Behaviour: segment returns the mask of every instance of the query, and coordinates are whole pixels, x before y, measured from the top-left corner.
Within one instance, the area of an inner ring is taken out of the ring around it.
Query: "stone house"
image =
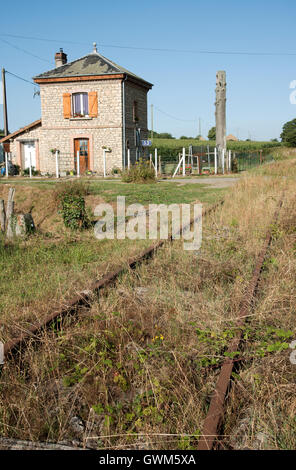
[[[227,141],[238,141],[238,138],[235,136],[231,134],[229,134],[226,138]]]
[[[59,167],[61,176],[77,167],[77,159],[79,154],[79,165],[81,174],[89,170],[99,174],[103,174],[103,148],[112,149],[106,155],[106,169],[108,174],[114,167],[122,169],[127,166],[127,152],[129,148],[131,164],[135,161],[142,152],[141,141],[148,138],[147,119],[147,94],[153,85],[99,54],[95,42],[93,52],[67,64],[67,56],[62,49],[54,55],[56,68],[35,77],[34,81],[40,86],[41,110],[41,119],[36,121],[1,139],[0,142],[8,144],[13,163],[19,164],[22,169],[28,168],[30,163],[43,174],[54,174],[56,169],[54,151],[59,150]]]

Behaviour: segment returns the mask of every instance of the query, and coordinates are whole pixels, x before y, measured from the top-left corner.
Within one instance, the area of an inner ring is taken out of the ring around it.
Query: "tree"
[[[169,139],[175,139],[175,137],[173,137],[171,133],[163,132],[165,133],[158,133],[155,131],[153,131],[153,136],[154,138]],[[149,135],[151,136],[152,131],[150,130],[148,130]]]
[[[280,136],[282,140],[287,146],[292,147],[296,147],[296,119],[293,119],[293,120],[286,122],[283,127],[283,130]]]
[[[208,139],[211,140],[216,140],[216,127],[213,127],[209,130],[208,135]]]

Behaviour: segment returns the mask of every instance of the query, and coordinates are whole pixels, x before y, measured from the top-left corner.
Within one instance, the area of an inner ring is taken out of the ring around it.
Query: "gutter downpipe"
[[[125,169],[126,165],[126,140],[125,121],[125,82],[127,78],[127,75],[125,75],[125,77],[122,81],[122,103],[123,121],[122,119],[123,125],[123,129],[122,136],[123,144],[122,142],[123,148],[123,169]]]

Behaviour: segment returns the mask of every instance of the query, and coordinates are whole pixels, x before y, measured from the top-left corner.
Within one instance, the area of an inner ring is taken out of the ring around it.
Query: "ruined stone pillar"
[[[222,164],[222,150],[224,149],[226,154],[226,71],[218,71],[216,75],[216,100],[215,104],[216,108],[215,114],[216,124],[216,145],[218,149],[218,166],[221,170]]]

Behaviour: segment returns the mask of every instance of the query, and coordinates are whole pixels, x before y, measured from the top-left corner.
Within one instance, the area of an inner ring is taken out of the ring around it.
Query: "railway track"
[[[138,255],[130,259],[124,264],[109,272],[100,279],[94,282],[87,291],[83,291],[74,296],[67,304],[67,306],[53,312],[48,315],[41,321],[34,325],[27,327],[26,331],[19,336],[8,341],[3,346],[4,363],[11,357],[13,357],[28,341],[33,339],[37,340],[41,331],[49,327],[58,320],[68,315],[78,314],[79,308],[89,306],[93,295],[94,294],[115,283],[118,278],[128,269],[133,269],[146,260],[154,256],[157,251],[166,243],[174,240],[173,235],[171,235],[168,240],[160,240],[146,249]],[[203,218],[214,211],[224,203],[223,200],[205,209],[203,212]],[[195,219],[190,222],[189,226],[191,226],[195,221]],[[189,227],[184,227],[185,230]]]
[[[231,379],[234,366],[237,361],[231,358],[231,354],[235,353],[240,347],[242,336],[242,328],[251,309],[254,300],[264,261],[272,238],[272,233],[271,228],[269,228],[260,254],[259,255],[254,269],[253,274],[245,294],[241,301],[236,323],[236,327],[238,331],[237,335],[232,340],[227,351],[227,357],[222,364],[220,373],[210,403],[209,409],[206,416],[203,427],[203,431],[198,444],[197,450],[212,450],[216,444],[219,437],[219,432],[223,424],[223,419],[225,403],[227,398],[227,394],[231,386]],[[278,219],[280,210],[283,204],[284,196],[282,196],[275,211],[272,222],[275,223]]]
[[[237,360],[229,357],[240,348],[242,337],[242,328],[252,308],[256,294],[261,272],[272,237],[271,227],[267,232],[250,281],[247,289],[240,303],[235,327],[238,332],[236,336],[232,339],[227,351],[227,357],[220,366],[220,371],[210,403],[209,409],[205,418],[202,433],[198,443],[197,450],[208,450],[217,449],[221,443],[219,440],[223,433],[222,431],[225,404],[227,400],[228,392],[231,386],[232,373]],[[78,294],[69,302],[67,306],[51,313],[39,323],[30,327],[20,336],[11,340],[4,344],[4,357],[6,361],[26,347],[26,343],[31,339],[38,340],[40,333],[63,317],[70,315],[78,315],[80,308],[90,306],[93,294],[115,284],[118,278],[129,269],[133,269],[148,259],[154,256],[157,252],[168,240],[160,240],[148,248],[138,255],[128,260],[125,264],[120,266],[93,283],[88,291],[84,291]],[[282,195],[273,216],[270,226],[277,221],[281,208],[283,204],[284,196]],[[203,212],[204,217],[216,210],[224,201],[215,204]],[[173,241],[172,235],[168,241]],[[191,221],[190,225],[195,222]]]

